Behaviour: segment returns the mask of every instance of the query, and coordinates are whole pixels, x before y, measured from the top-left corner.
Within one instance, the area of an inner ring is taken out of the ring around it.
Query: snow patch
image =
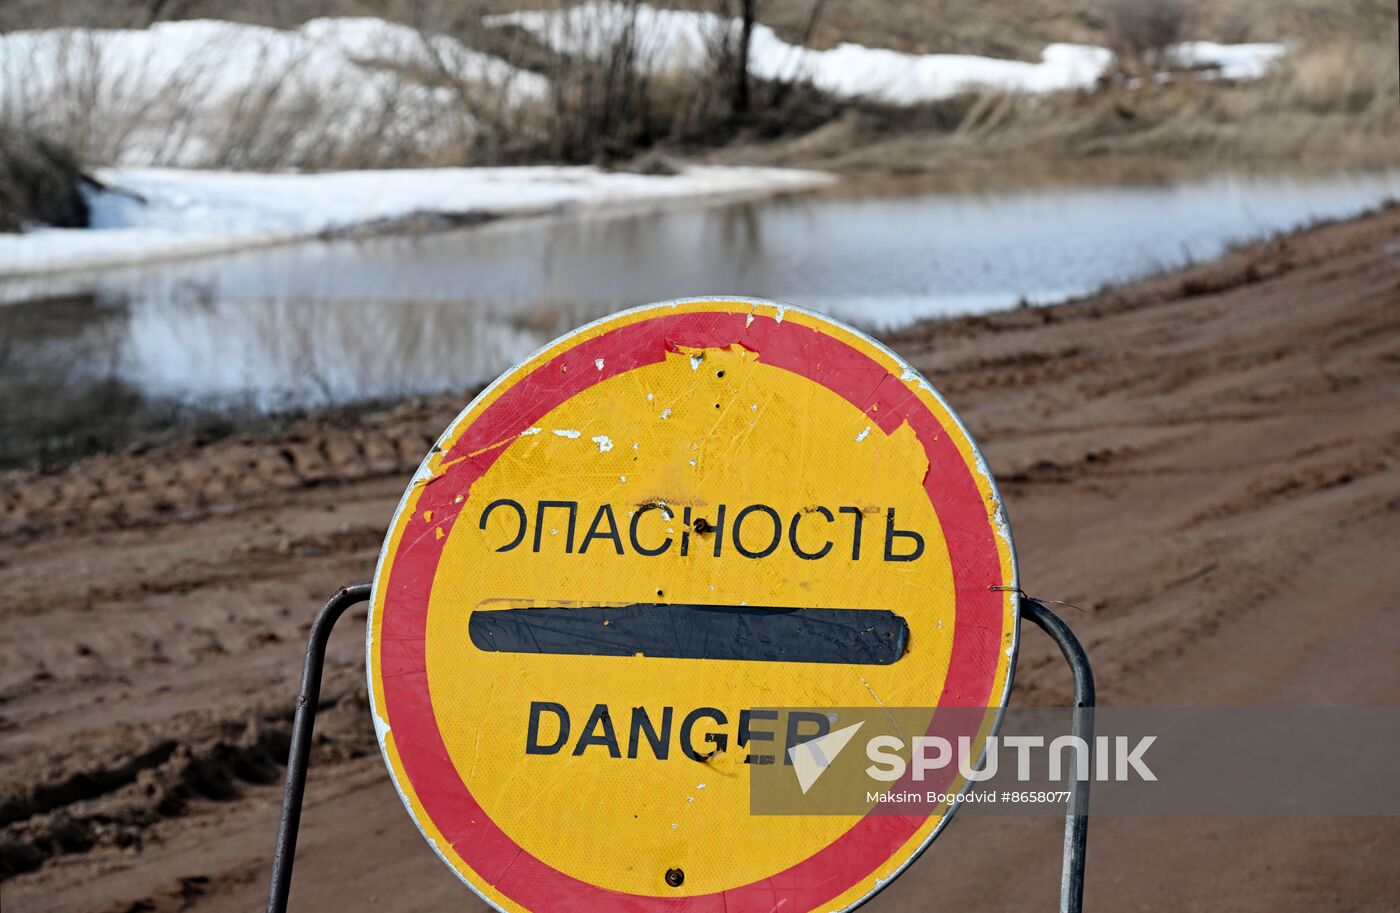
[[[1206,41],[1189,41],[1174,46],[1170,52],[1178,65],[1183,67],[1213,69],[1220,78],[1242,81],[1258,79],[1264,76],[1272,64],[1286,52],[1285,45],[1277,43],[1252,43],[1229,45]]]
[[[1037,93],[1091,88],[1112,62],[1113,52],[1097,46],[1063,43],[1049,44],[1036,63],[963,54],[914,55],[846,42],[826,51],[786,43],[768,26],[756,24],[750,37],[751,71],[760,78],[783,80],[807,79],[821,89],[842,97],[864,97],[896,104],[918,104],[976,90]],[[487,26],[517,25],[558,52],[601,58],[609,54],[631,27],[640,67],[654,73],[700,70],[707,62],[707,51],[726,30],[737,36],[740,22],[710,13],[658,9],[644,5],[635,8],[619,2],[592,2],[558,11],[527,11],[485,17]],[[1257,78],[1285,49],[1279,44],[1220,45],[1208,42],[1187,42],[1173,49],[1193,66],[1218,66],[1222,76],[1237,79]]]

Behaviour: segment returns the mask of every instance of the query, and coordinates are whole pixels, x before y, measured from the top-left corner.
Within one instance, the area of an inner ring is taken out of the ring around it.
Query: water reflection
[[[538,346],[546,333],[517,323],[491,306],[464,307],[454,302],[309,301],[277,299],[262,302],[207,298],[195,303],[166,299],[145,299],[132,303],[118,361],[121,380],[156,397],[262,411],[323,407],[367,398],[381,399],[466,389],[485,383],[508,367],[511,359]]]
[[[207,407],[282,410],[469,388],[485,382],[527,353],[572,326],[628,305],[686,295],[735,293],[777,298],[821,310],[870,330],[888,329],[929,317],[1058,300],[1150,272],[1216,256],[1231,244],[1321,219],[1348,216],[1400,194],[1400,171],[1379,175],[1306,180],[1223,178],[1173,186],[865,196],[836,194],[640,213],[531,219],[425,236],[309,243],[184,262],[38,280],[0,282],[0,301],[77,293],[105,306],[102,342],[76,358],[107,363],[100,375],[155,400]],[[23,346],[34,351],[97,324],[96,309],[70,309],[25,332]]]
[[[0,307],[0,467],[60,462],[142,436],[148,437],[172,421],[171,409],[155,406],[140,390],[129,387],[119,379],[118,351],[127,334],[124,309],[102,305],[89,295],[49,299]]]

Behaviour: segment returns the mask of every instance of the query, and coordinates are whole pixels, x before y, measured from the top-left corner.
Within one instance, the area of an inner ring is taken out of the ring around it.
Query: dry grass
[[[1393,24],[1367,40],[1337,40],[1292,48],[1262,80],[1233,84],[1201,73],[1177,72],[1162,84],[1149,79],[1111,79],[1093,90],[1037,96],[998,93],[968,94],[911,109],[861,105],[847,107],[839,118],[801,139],[718,151],[709,157],[716,162],[748,161],[825,168],[850,173],[925,174],[958,187],[1017,182],[1169,179],[1217,169],[1368,169],[1400,166],[1400,86],[1397,79],[1396,28]]]
[[[1109,48],[1114,51],[1119,66],[1129,73],[1143,72],[1152,73],[1169,68],[1168,48],[1189,37],[1191,11],[1184,0],[1108,0],[1105,12]]]
[[[517,66],[528,65],[548,78],[552,89],[545,104],[515,111],[510,118],[482,123],[482,138],[491,141],[495,157],[478,150],[477,162],[554,161],[611,165],[653,149],[689,153],[726,144],[738,138],[763,139],[802,134],[838,115],[841,106],[806,82],[757,79],[748,73],[744,15],[759,8],[751,1],[713,0],[706,9],[737,25],[711,32],[696,67],[655,67],[643,64],[656,56],[636,28],[636,0],[631,1],[632,18],[619,28],[586,23],[575,27],[589,31],[583,44],[602,46],[599,53],[587,56],[545,54],[530,35],[513,27],[468,31],[468,42],[483,47],[493,41]],[[509,34],[512,46],[502,50],[499,41]],[[570,4],[554,3],[556,10]]]
[[[984,0],[848,0],[761,0],[760,19],[789,41],[830,48],[844,40],[916,53],[951,52],[1034,60],[1047,42],[1064,41],[1109,45],[1110,20],[1103,0],[1018,0],[1014,3],[989,3]],[[371,15],[411,23],[425,15],[441,16],[437,7],[450,7],[450,18],[459,22],[476,21],[483,15],[548,5],[537,0],[459,0],[450,4],[432,0],[166,0],[3,0],[0,4],[0,30],[68,25],[144,27],[156,13],[161,19],[220,18],[289,28],[316,16]],[[1323,44],[1338,40],[1375,40],[1397,21],[1394,0],[1181,0],[1196,38],[1229,42],[1284,40]],[[665,0],[660,6],[714,10],[715,0]],[[816,27],[809,27],[813,7],[822,6]]]
[[[43,225],[55,227],[86,227],[89,219],[89,209],[81,191],[84,184],[90,182],[71,153],[57,145],[0,122],[0,232],[16,232],[29,225]]]
[[[56,32],[55,40],[28,45],[0,59],[5,91],[0,93],[0,121],[66,149],[81,161],[96,163],[131,161],[147,164],[240,169],[382,167],[420,163],[441,154],[443,128],[453,113],[448,106],[424,106],[422,96],[387,90],[367,99],[365,93],[311,78],[302,59],[281,53],[271,40],[238,66],[253,75],[241,90],[229,92],[219,84],[228,70],[225,47],[211,45],[172,68],[153,59],[135,60],[114,56],[90,31]],[[42,84],[26,76],[35,73],[46,74]]]
[[[749,79],[740,31],[718,30],[698,68],[655,69],[638,64],[651,53],[635,26],[606,31],[600,53],[576,57],[548,51],[521,29],[485,27],[479,14],[445,0],[425,0],[404,10],[411,46],[384,49],[382,59],[358,60],[360,85],[346,87],[316,75],[315,61],[286,54],[287,31],[265,30],[265,43],[249,61],[246,50],[211,46],[176,66],[115,55],[88,30],[59,31],[56,41],[12,45],[0,61],[0,120],[61,145],[83,161],[255,170],[293,168],[308,170],[548,162],[617,164],[650,149],[693,150],[728,142],[737,136],[772,137],[808,130],[834,115],[838,107],[808,86]],[[452,48],[481,49],[509,64],[479,75]],[[512,82],[543,77],[549,89],[538,96],[514,94]],[[225,78],[231,72],[253,75],[242,89],[229,93]],[[170,3],[162,10],[190,11],[196,4]],[[24,76],[31,72],[47,75],[42,87]]]
[[[1112,24],[1108,0],[1017,0],[1013,3],[990,3],[985,0],[849,0],[826,3],[808,44],[827,48],[846,41],[916,53],[967,53],[1035,61],[1047,43],[1062,41],[1110,46]],[[1187,37],[1225,42],[1268,41],[1327,43],[1334,41],[1372,41],[1394,26],[1397,12],[1394,0],[1179,0],[1191,32]],[[774,27],[785,40],[801,42],[814,0],[763,0],[761,21]],[[710,0],[667,0],[666,6],[699,8]],[[521,5],[519,0],[500,0],[496,5]],[[1396,60],[1393,45],[1389,59]]]
[[[971,94],[909,109],[837,101],[808,86],[745,79],[739,33],[720,31],[706,50],[707,67],[658,73],[634,65],[645,52],[634,30],[622,29],[603,53],[587,58],[553,54],[520,29],[482,27],[482,15],[521,7],[521,0],[329,0],[252,0],[232,8],[226,0],[124,0],[94,5],[92,0],[10,0],[0,5],[0,26],[58,20],[83,7],[105,22],[141,23],[153,16],[226,15],[290,27],[312,15],[382,15],[410,24],[420,36],[424,62],[390,68],[404,90],[385,89],[376,99],[341,97],[298,79],[297,61],[268,61],[279,76],[229,101],[212,135],[193,128],[206,74],[195,68],[170,74],[155,96],[105,66],[96,51],[76,41],[59,62],[0,61],[0,67],[59,67],[64,85],[56,102],[22,108],[14,98],[0,98],[0,117],[67,145],[84,161],[114,161],[136,148],[150,150],[151,161],[249,169],[295,167],[307,169],[558,161],[615,164],[651,150],[737,161],[815,165],[855,171],[1006,171],[1008,166],[1099,168],[1104,161],[1185,161],[1197,166],[1272,164],[1371,166],[1397,163],[1396,10],[1387,0],[1245,0],[1208,4],[1203,0],[1026,0],[1026,9],[950,0],[911,4],[864,0],[841,4],[804,0],[674,0],[671,4],[736,15],[749,9],[790,40],[828,46],[839,38],[918,51],[952,50],[1032,57],[1049,39],[1115,43],[1132,67],[1093,91],[1042,96]],[[1129,76],[1170,66],[1161,49],[1182,36],[1236,40],[1297,39],[1304,36],[1271,75],[1257,83],[1234,85],[1178,72],[1166,85]],[[509,103],[509,86],[465,78],[435,50],[436,35],[449,35],[550,81],[547,94],[528,105]]]
[[[1322,45],[1303,49],[1293,57],[1273,82],[1273,102],[1280,108],[1322,114],[1354,114],[1382,119],[1397,106],[1397,69],[1394,54],[1396,41],[1364,45],[1334,41]]]

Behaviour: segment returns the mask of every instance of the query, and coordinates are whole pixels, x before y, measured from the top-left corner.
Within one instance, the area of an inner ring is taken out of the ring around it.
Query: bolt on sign
[[[992,733],[1009,690],[1017,633],[1015,557],[999,494],[973,441],[938,392],[896,355],[857,331],[810,312],[756,300],[695,298],[623,312],[561,338],[502,376],[463,411],[426,458],[398,507],[375,574],[367,648],[372,710],[383,754],[410,815],[441,858],[486,901],[504,911],[802,911],[850,909],[883,887],[933,840],[955,805],[916,815],[751,815],[750,776],[755,764],[795,764],[796,749],[821,729],[763,708],[916,706],[989,708],[977,737]]]

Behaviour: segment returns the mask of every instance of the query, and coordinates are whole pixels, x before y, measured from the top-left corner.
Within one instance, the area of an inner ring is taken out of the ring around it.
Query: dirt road
[[[1061,307],[923,326],[890,340],[952,401],[987,451],[1007,497],[1028,591],[1085,607],[1071,618],[1093,655],[1106,705],[1395,705],[1400,690],[1400,208],[1241,251],[1224,260]],[[414,464],[466,398],[414,404],[354,421],[309,420],[274,439],[230,440],[84,460],[52,476],[0,475],[0,852],[4,912],[254,910],[263,898],[299,654],[311,612],[339,584],[368,578],[389,515]],[[1087,900],[1091,909],[1400,910],[1400,820],[1103,818],[1092,825]],[[293,895],[294,910],[408,911],[481,906],[421,842],[388,783],[366,714],[361,631],[352,620],[336,631]],[[1051,909],[1057,897],[1059,821],[970,817],[957,820],[918,864],[867,908],[873,913],[945,909]],[[1013,702],[1056,704],[1068,693],[1067,676],[1040,634],[1027,632]]]

